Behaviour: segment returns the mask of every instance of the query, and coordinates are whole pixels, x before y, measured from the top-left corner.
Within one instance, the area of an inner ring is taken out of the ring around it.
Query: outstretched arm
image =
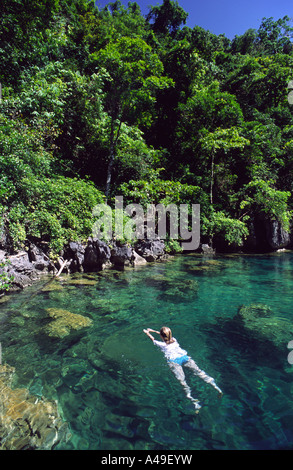
[[[157,331],[149,328],[145,329],[142,331],[153,341],[154,341],[154,337],[149,333],[151,332],[155,332],[153,333],[161,334]]]

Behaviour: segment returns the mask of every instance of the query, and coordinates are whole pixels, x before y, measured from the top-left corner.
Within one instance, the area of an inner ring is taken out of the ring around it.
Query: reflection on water
[[[28,388],[32,394],[58,400],[61,415],[70,425],[72,437],[68,443],[58,446],[65,449],[141,450],[260,449],[293,449],[293,366],[288,363],[288,341],[292,340],[293,282],[292,252],[257,256],[228,256],[204,257],[197,255],[178,256],[166,262],[128,270],[69,276],[64,275],[41,289],[42,284],[35,285],[18,294],[13,294],[0,304],[0,340],[2,347],[2,360],[16,368],[15,386]],[[225,395],[220,401],[212,388],[186,370],[186,376],[195,396],[199,397],[202,407],[199,414],[194,414],[194,409],[160,353],[141,330],[147,327],[158,329],[163,325],[169,325],[181,345],[209,375],[213,376]],[[48,309],[61,309],[91,318],[91,325],[61,337],[48,337],[46,326],[53,320],[48,315]],[[255,324],[248,311],[245,321],[237,313],[241,305],[257,304],[270,308],[270,316],[261,313]]]

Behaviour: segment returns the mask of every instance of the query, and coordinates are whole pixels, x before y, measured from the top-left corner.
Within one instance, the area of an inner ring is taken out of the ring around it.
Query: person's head
[[[165,342],[168,344],[172,343],[173,341],[171,329],[169,327],[163,326],[160,331],[160,335],[164,341]]]

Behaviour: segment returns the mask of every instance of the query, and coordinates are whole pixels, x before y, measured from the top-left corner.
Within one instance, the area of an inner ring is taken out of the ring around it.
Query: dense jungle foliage
[[[258,215],[280,221],[285,229],[289,229],[292,205],[293,157],[293,109],[288,100],[293,72],[293,31],[288,17],[278,19],[264,18],[258,31],[251,29],[231,41],[223,35],[214,35],[198,26],[185,27],[187,14],[176,1],[165,0],[161,6],[153,6],[144,17],[137,3],[129,2],[127,7],[117,1],[100,10],[88,0],[2,0],[0,16],[0,78],[2,99],[0,105],[0,206],[2,239],[8,233],[14,249],[23,248],[28,240],[47,242],[53,255],[58,253],[69,240],[83,240],[91,235],[94,205],[106,201],[111,204],[115,195],[123,195],[125,202],[164,203],[201,203],[201,233],[210,239],[219,234],[229,243],[239,247],[248,233],[251,220]]]

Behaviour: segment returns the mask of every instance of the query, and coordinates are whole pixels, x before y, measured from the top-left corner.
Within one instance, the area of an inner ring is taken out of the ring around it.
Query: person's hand
[[[143,329],[143,332],[147,334],[148,333],[148,329]]]
[[[159,334],[160,334],[160,332],[151,328],[147,328],[147,331],[152,332]]]

